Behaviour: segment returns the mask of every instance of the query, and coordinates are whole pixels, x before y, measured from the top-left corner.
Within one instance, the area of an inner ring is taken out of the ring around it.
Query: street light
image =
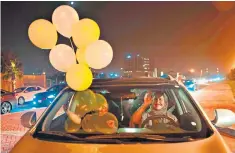
[[[196,71],[194,69],[190,69],[190,72],[193,73]]]
[[[71,4],[72,5],[75,3],[72,1]]]

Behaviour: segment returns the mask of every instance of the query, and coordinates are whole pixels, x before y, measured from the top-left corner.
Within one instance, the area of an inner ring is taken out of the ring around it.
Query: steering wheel
[[[179,126],[178,122],[176,122],[171,118],[167,116],[163,115],[157,115],[159,116],[154,115],[152,116],[151,116],[145,119],[142,123],[143,124],[139,124],[139,128],[144,128],[146,124],[148,124],[150,120],[154,121],[158,123],[160,123],[158,119],[166,119],[170,121],[168,123],[164,123],[164,124],[173,125],[175,127],[179,127]]]

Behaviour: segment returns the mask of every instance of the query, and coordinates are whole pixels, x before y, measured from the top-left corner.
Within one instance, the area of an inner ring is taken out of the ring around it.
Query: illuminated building
[[[153,60],[148,57],[145,57],[139,54],[136,55],[128,54],[125,56],[124,63],[124,67],[123,76],[126,77],[134,77],[147,76],[152,75],[153,71]]]

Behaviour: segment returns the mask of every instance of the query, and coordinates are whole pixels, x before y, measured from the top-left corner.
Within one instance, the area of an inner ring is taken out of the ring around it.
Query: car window
[[[1,90],[1,94],[4,94],[8,92],[5,91]]]
[[[25,90],[27,88],[25,87],[20,87],[22,88],[18,88],[14,90],[15,93],[19,93]]]
[[[26,90],[26,92],[31,92],[36,91],[36,87],[28,87]]]
[[[63,90],[66,86],[67,85],[59,85],[58,87],[58,91],[59,91]]]
[[[57,86],[54,86],[50,88],[46,91],[51,92],[53,92],[57,91],[58,86],[57,88]]]
[[[42,90],[42,88],[40,87],[36,87],[36,91]]]
[[[178,86],[168,86],[160,85],[156,87],[132,88],[134,87],[116,88],[102,88],[83,91],[75,91],[71,90],[71,96],[67,97],[62,94],[55,102],[55,109],[49,115],[51,119],[49,127],[54,127],[48,130],[57,130],[70,133],[85,134],[91,134],[95,132],[106,134],[125,133],[142,133],[167,134],[186,134],[190,135],[194,133],[196,137],[198,132],[202,131],[202,120],[201,116],[193,105],[193,101],[189,98],[184,89]],[[140,107],[146,109],[141,115],[139,124],[132,122],[133,118],[138,110],[141,110]],[[149,98],[149,102],[145,101]],[[133,128],[133,131],[128,129]],[[149,103],[148,106],[144,104]]]

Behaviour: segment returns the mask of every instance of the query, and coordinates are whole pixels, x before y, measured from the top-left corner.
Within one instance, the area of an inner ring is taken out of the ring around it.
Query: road
[[[235,111],[235,102],[233,94],[229,85],[225,83],[214,83],[196,92],[191,93],[196,100],[200,103],[210,120],[213,120],[215,117],[214,110],[217,109],[221,108],[222,109],[228,109],[233,111],[234,113]],[[235,133],[235,125],[232,126],[228,128],[230,129],[225,129],[224,132],[221,132],[221,134],[232,151],[234,153],[235,153],[235,137],[227,136]]]
[[[235,102],[229,86],[225,84],[221,83],[217,84],[213,84],[206,87],[198,91],[190,93],[194,96],[194,97],[202,106],[210,119],[214,119],[214,115],[213,110],[217,108],[225,108],[233,110],[235,113]],[[3,153],[7,153],[17,142],[24,134],[28,129],[23,127],[20,123],[20,118],[23,113],[29,109],[35,109],[33,110],[37,112],[37,118],[41,115],[45,108],[34,108],[34,105],[30,104],[23,106],[13,111],[17,113],[2,115],[1,118],[2,119],[1,126],[1,132],[2,130],[1,137],[1,152]],[[231,149],[233,153],[235,153],[235,138],[230,137],[222,133],[221,133],[226,142]],[[229,128],[234,128],[235,130],[235,126]]]

